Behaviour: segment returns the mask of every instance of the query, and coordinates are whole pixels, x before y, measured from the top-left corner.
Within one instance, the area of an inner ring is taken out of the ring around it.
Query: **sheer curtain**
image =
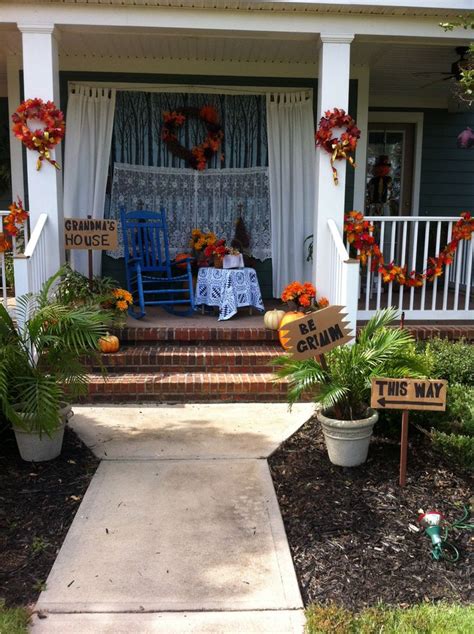
[[[312,98],[306,91],[296,93],[280,93],[267,95],[267,115],[272,238],[273,292],[275,297],[279,297],[285,285],[294,280],[303,281],[311,281],[311,263],[306,262],[306,254],[303,244],[306,237],[313,233],[313,222],[315,211],[315,152]]]
[[[64,217],[80,217],[85,218],[89,215],[96,219],[103,218],[115,107],[116,91],[111,89],[82,86],[70,86],[67,113],[67,129],[65,155],[64,184]],[[71,250],[71,263],[74,269],[87,275],[87,251]],[[94,251],[93,263],[95,275],[101,274],[101,251]]]

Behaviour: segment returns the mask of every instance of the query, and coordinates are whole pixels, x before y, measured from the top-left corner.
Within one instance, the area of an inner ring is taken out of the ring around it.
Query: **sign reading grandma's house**
[[[409,379],[395,379],[378,377],[372,379],[371,404],[371,408],[386,409],[424,410],[445,411],[446,407],[446,402],[447,380]]]
[[[113,250],[117,248],[118,235],[117,228],[117,222],[114,220],[105,220],[74,218],[64,218],[65,249],[104,250]]]
[[[336,347],[346,343],[353,339],[347,322],[343,321],[347,314],[341,312],[346,309],[342,306],[332,306],[313,312],[299,319],[284,325],[282,330],[289,339],[287,348],[295,359],[303,360],[323,354]]]

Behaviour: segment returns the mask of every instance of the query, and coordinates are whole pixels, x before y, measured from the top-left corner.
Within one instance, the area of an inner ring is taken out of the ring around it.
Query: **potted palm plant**
[[[277,377],[288,379],[288,399],[291,406],[305,394],[312,393],[315,402],[320,406],[316,415],[321,424],[330,460],[334,464],[347,467],[360,465],[366,461],[373,428],[378,419],[378,413],[369,407],[372,377],[380,376],[393,378],[426,376],[428,369],[426,359],[416,354],[412,335],[407,330],[388,328],[397,317],[397,311],[392,307],[377,312],[361,331],[355,344],[336,347],[326,355],[326,363],[322,364],[316,359],[298,361],[287,355],[280,356],[275,362]]]
[[[30,461],[41,461],[55,458],[61,451],[65,422],[70,413],[68,401],[87,390],[86,371],[81,362],[81,356],[97,352],[98,341],[105,333],[104,319],[102,313],[89,306],[67,306],[54,295],[55,283],[63,271],[59,271],[45,283],[39,293],[22,296],[17,301],[15,322],[4,307],[0,304],[0,406],[5,416],[13,427],[22,459]]]

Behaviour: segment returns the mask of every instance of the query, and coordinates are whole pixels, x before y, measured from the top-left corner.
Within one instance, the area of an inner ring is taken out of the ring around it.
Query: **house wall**
[[[9,146],[10,141],[9,136],[9,126],[8,103],[7,97],[1,97],[0,100],[0,168],[6,167],[10,165]],[[6,210],[11,203],[11,188],[5,189],[0,185],[0,210]]]
[[[468,126],[474,128],[474,112],[452,113],[445,109],[387,108],[370,108],[371,111],[423,112],[423,133],[420,190],[420,216],[457,216],[462,211],[474,209],[474,148],[468,149],[457,148],[457,135]]]

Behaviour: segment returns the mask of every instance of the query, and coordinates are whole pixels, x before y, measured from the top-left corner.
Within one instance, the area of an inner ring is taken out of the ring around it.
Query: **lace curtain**
[[[225,169],[209,169],[202,172],[190,169],[154,167],[115,163],[109,216],[118,218],[120,207],[128,209],[166,209],[170,244],[170,250],[172,257],[187,248],[192,228],[197,227],[205,231],[214,231],[218,237],[223,237],[230,241],[234,235],[236,219],[242,216],[251,240],[250,250],[254,257],[261,260],[271,257],[271,225],[268,168],[260,167]],[[121,242],[118,250],[108,254],[117,259],[123,256],[123,244]]]

